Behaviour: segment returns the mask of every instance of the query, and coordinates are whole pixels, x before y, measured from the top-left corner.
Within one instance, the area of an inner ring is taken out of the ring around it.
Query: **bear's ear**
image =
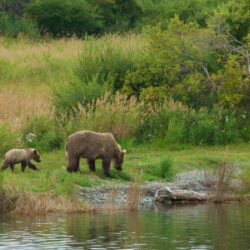
[[[37,150],[35,149],[33,149],[33,153],[36,154],[37,154]]]
[[[125,154],[126,154],[126,150],[122,150],[122,153]]]

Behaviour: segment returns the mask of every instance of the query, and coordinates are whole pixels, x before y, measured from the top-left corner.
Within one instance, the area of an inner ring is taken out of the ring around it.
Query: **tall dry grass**
[[[142,47],[143,43],[140,37],[136,35],[131,34],[125,36],[113,35],[109,35],[102,37],[98,39],[94,38],[87,38],[83,40],[76,38],[64,38],[56,40],[44,40],[37,42],[31,41],[24,38],[21,38],[17,40],[10,40],[0,36],[0,50],[1,60],[7,61],[11,63],[18,63],[18,66],[26,66],[27,68],[32,67],[35,65],[40,65],[48,59],[57,59],[63,63],[66,61],[75,61],[80,53],[84,53],[85,51],[90,49],[91,45],[95,44],[101,47],[108,44],[109,45],[120,48],[125,51],[130,50],[137,50]]]
[[[234,175],[234,170],[233,165],[229,164],[225,162],[222,162],[216,172],[215,177],[215,196],[214,201],[217,203],[223,202],[227,200],[227,198],[228,194],[232,193],[232,189],[231,186]]]
[[[34,214],[35,215],[39,214],[41,215],[45,215],[52,212],[74,213],[77,212],[92,212],[96,210],[93,207],[86,203],[84,203],[73,197],[69,198],[62,196],[55,196],[48,192],[41,193],[27,192],[21,191],[13,187],[6,187],[5,189],[6,195],[9,199],[13,201],[13,208],[12,213],[17,214],[30,215]]]
[[[84,129],[102,132],[109,132],[113,133],[116,138],[121,139],[129,139],[133,137],[138,126],[140,122],[140,112],[143,104],[138,103],[135,97],[128,98],[127,96],[118,93],[114,95],[106,94],[102,97],[98,99],[94,102],[86,106],[79,105],[79,107],[76,115],[72,116],[68,123],[71,128],[69,129],[78,130],[82,130]]]
[[[41,91],[33,91],[24,87],[20,86],[2,86],[0,89],[0,123],[9,123],[12,129],[17,129],[21,127],[25,123],[28,118],[32,116],[37,115],[51,116],[53,112],[52,113],[52,108],[48,97],[45,92]]]
[[[127,209],[131,211],[135,211],[138,210],[139,203],[140,199],[140,188],[138,184],[137,183],[133,183],[129,186],[128,193],[128,200]]]

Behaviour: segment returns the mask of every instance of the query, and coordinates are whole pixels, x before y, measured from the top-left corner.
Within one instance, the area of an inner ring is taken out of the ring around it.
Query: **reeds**
[[[5,190],[7,197],[13,201],[14,205],[14,210],[11,212],[15,214],[20,214],[29,215],[36,214],[45,215],[52,212],[74,213],[77,212],[93,212],[95,209],[88,204],[80,201],[74,197],[68,198],[64,196],[56,196],[49,192],[40,193],[28,192],[21,191],[13,187],[6,187]]]
[[[229,164],[225,162],[222,162],[219,167],[216,173],[215,178],[216,176],[215,189],[215,196],[214,201],[217,203],[219,203],[227,200],[227,196],[232,193],[232,187],[231,189],[232,180],[234,176],[234,172],[233,165]]]
[[[204,184],[207,188],[211,190],[211,192],[210,196],[213,202],[218,203],[224,202],[232,200],[238,200],[237,194],[239,193],[239,190],[236,190],[233,186],[233,181],[235,178],[235,166],[232,164],[225,162],[227,161],[222,161],[218,166],[218,168],[212,172],[205,171],[204,177]]]
[[[135,211],[138,210],[139,203],[140,199],[140,188],[137,183],[133,183],[129,186],[128,191],[128,196],[127,209],[131,211]]]

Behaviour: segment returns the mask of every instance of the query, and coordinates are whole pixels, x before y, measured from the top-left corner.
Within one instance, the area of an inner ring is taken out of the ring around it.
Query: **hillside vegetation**
[[[127,1],[111,0],[19,0],[6,0],[0,4],[0,157],[9,149],[20,147],[34,147],[40,151],[44,160],[40,172],[29,172],[22,175],[18,169],[12,176],[7,170],[2,176],[4,185],[9,186],[15,185],[22,186],[25,191],[64,193],[69,193],[75,185],[88,186],[102,183],[106,181],[99,166],[97,177],[89,172],[85,165],[83,172],[73,175],[68,175],[65,170],[64,142],[68,135],[78,130],[88,129],[103,132],[112,132],[118,141],[128,151],[123,174],[112,172],[115,181],[128,180],[142,181],[151,180],[170,180],[176,173],[197,168],[205,169],[217,167],[227,153],[226,161],[241,166],[246,177],[249,164],[250,118],[250,2],[246,0],[185,0],[131,0]]]

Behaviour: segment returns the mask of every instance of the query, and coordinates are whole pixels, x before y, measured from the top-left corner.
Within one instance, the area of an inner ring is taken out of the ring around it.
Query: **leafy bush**
[[[147,28],[144,34],[147,44],[145,51],[142,55],[136,62],[134,70],[127,73],[125,79],[124,91],[129,94],[133,94],[137,96],[144,96],[143,89],[147,89],[151,87],[164,89],[168,97],[172,96],[174,99],[195,107],[202,105],[208,105],[210,100],[208,96],[212,89],[212,85],[206,83],[210,81],[209,76],[204,72],[213,68],[209,65],[217,65],[216,58],[213,58],[213,54],[216,48],[212,45],[217,41],[213,31],[209,29],[200,29],[196,23],[184,23],[177,18],[174,18],[170,20],[167,30],[163,30],[159,27]]]
[[[181,112],[175,112],[177,111],[170,113],[169,116],[168,125],[166,135],[166,140],[167,144],[183,144],[185,141],[185,117],[183,113]]]
[[[70,36],[75,35],[80,37],[85,35],[87,33],[98,33],[102,28],[102,22],[99,14],[95,12],[93,8],[87,1],[83,0],[34,0],[27,6],[26,13],[30,18],[36,22],[42,31],[43,34],[46,33],[52,34],[54,36]]]
[[[141,122],[136,130],[135,135],[135,143],[138,144],[148,143],[152,143],[157,139],[159,138],[159,133],[163,131],[164,135],[165,137],[165,135],[167,124],[163,122],[164,123],[161,122],[157,113],[149,113],[151,114],[144,115],[143,120],[142,118]]]
[[[53,104],[56,109],[57,114],[61,112],[65,112],[76,111],[80,105],[86,106],[91,103],[96,101],[96,99],[102,97],[108,88],[104,85],[100,85],[97,81],[97,80],[93,78],[92,81],[87,82],[87,83],[76,80],[72,83],[68,83],[63,85],[62,84],[58,86],[58,84],[52,85],[51,89],[52,99]]]
[[[171,181],[174,175],[173,164],[173,160],[170,158],[165,158],[167,159],[163,159],[160,163],[159,176],[169,181]]]
[[[166,100],[163,104],[154,107],[150,106],[148,108],[149,112],[146,111],[136,132],[135,139],[135,143],[147,143],[145,142],[151,143],[160,140],[164,145],[173,143],[176,144],[180,143],[180,144],[185,142],[185,125],[186,127],[184,115],[188,114],[188,108],[180,103],[174,102],[171,98],[170,100]]]
[[[0,35],[12,38],[16,38],[20,35],[27,36],[25,37],[33,38],[35,39],[39,37],[39,32],[38,28],[36,24],[30,21],[23,18],[21,19],[15,19],[6,14],[1,14],[0,12]]]
[[[15,148],[17,141],[17,134],[15,132],[11,131],[10,127],[7,125],[0,125],[0,136],[1,140],[0,149],[0,156],[2,156],[9,150],[13,148]]]
[[[146,104],[154,105],[158,105],[159,106],[164,103],[165,100],[166,102],[166,97],[167,93],[166,88],[162,87],[155,87],[151,86],[143,89],[142,90],[140,94],[140,100]]]
[[[247,129],[249,125],[248,121],[238,121],[236,113],[217,108],[210,110],[203,108],[196,111],[176,102],[169,101],[157,107],[157,109],[144,115],[142,121],[137,129],[135,136],[135,143],[152,143],[156,142],[161,144],[163,146],[167,146],[180,145],[189,143],[195,145],[213,145],[234,143],[237,142],[240,136],[239,131],[241,129],[242,138],[250,138],[246,134],[248,130]],[[241,124],[242,128],[239,128]]]
[[[132,49],[124,50],[123,48],[112,45],[106,43],[102,43],[96,44],[90,42],[90,47],[87,47],[84,51],[80,56],[79,64],[76,69],[76,74],[79,78],[81,82],[90,82],[94,80],[101,85],[108,84],[113,92],[123,88],[124,80],[126,73],[134,68],[136,57],[136,53]]]
[[[39,116],[31,118],[24,125],[21,130],[22,138],[26,146],[35,148],[41,151],[47,151],[55,149],[61,147],[64,141],[61,134],[60,133],[56,128],[52,119],[44,117],[45,116]]]

